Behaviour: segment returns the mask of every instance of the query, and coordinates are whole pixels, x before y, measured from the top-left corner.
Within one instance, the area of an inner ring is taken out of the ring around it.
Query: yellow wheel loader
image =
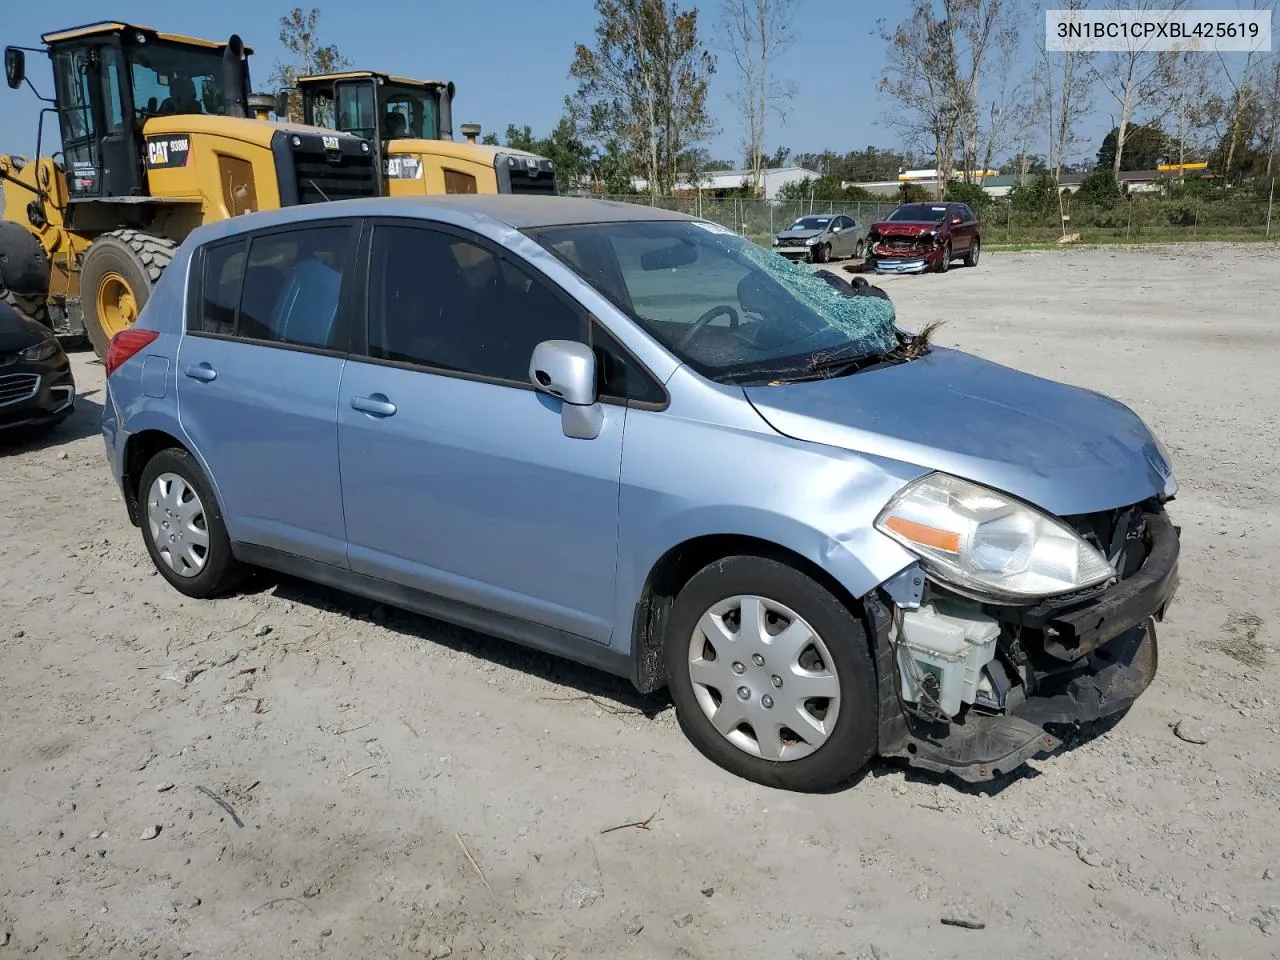
[[[452,119],[453,83],[417,80],[362,70],[301,77],[297,81],[305,123],[331,127],[374,143],[384,178],[384,192],[395,197],[465,193],[515,193],[553,195],[557,190],[554,166],[549,159],[524,151],[477,144],[479,126],[470,124],[460,126],[466,142],[453,141]]]
[[[336,131],[268,120],[276,98],[252,95],[248,67],[249,48],[235,34],[225,43],[189,38],[121,22],[102,22],[43,35],[44,48],[7,47],[4,54],[7,83],[15,90],[25,82],[45,104],[38,125],[36,159],[0,154],[4,208],[0,226],[0,296],[67,339],[87,338],[102,357],[113,335],[133,324],[178,245],[198,225],[242,214],[297,204],[381,194],[376,148],[370,141]],[[26,76],[25,52],[48,53],[53,67],[53,98],[44,98]],[[44,155],[46,115],[53,114],[61,136],[61,150]]]

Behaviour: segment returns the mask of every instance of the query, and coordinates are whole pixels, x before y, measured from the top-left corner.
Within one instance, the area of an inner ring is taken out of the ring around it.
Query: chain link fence
[[[987,244],[1053,243],[1065,234],[1079,233],[1082,242],[1164,242],[1187,240],[1243,240],[1280,239],[1280,209],[1275,209],[1273,196],[1246,194],[1217,199],[1187,197],[1178,199],[1131,193],[1109,207],[1091,206],[1066,197],[1061,213],[1057,207],[1041,211],[1018,209],[1006,199],[995,200],[979,212]],[[899,203],[895,201],[774,201],[750,198],[702,198],[695,196],[658,197],[656,202],[643,195],[593,195],[597,198],[642,204],[687,213],[718,223],[758,243],[767,245],[770,237],[804,215],[841,213],[853,217],[864,229],[888,216]]]

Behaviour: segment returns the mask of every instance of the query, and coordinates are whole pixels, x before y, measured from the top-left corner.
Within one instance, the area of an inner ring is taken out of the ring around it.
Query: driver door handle
[[[350,403],[352,408],[376,417],[383,418],[393,416],[397,411],[397,406],[388,399],[384,394],[376,393],[368,397],[352,396]]]
[[[217,372],[206,361],[199,364],[187,366],[184,371],[185,375],[189,378],[204,382],[211,382],[217,378]]]

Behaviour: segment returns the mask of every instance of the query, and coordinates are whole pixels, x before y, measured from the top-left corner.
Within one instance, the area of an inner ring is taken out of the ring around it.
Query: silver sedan
[[[773,237],[772,244],[774,250],[789,259],[805,259],[812,263],[824,263],[830,260],[848,257],[859,258],[863,256],[865,244],[863,228],[850,216],[838,214],[823,214],[800,217],[785,230]]]

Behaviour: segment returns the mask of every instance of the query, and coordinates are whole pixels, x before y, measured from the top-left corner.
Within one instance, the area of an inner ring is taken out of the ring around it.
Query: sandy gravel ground
[[[1173,511],[1184,533],[1183,588],[1162,631],[1157,682],[1127,716],[992,789],[971,790],[885,762],[851,789],[827,796],[789,795],[734,780],[699,757],[681,736],[666,701],[634,697],[621,682],[484,638],[299,583],[266,580],[244,595],[206,604],[184,600],[155,575],[109,479],[99,436],[102,368],[77,354],[81,409],[51,437],[0,453],[0,957],[234,957],[761,958],[1265,958],[1280,951],[1280,675],[1276,560],[1280,553],[1280,251],[1270,246],[1208,246],[994,255],[943,276],[883,279],[908,326],[944,315],[941,342],[1118,396],[1150,421],[1172,450],[1183,489]],[[981,931],[940,924],[944,916],[980,920]]]

